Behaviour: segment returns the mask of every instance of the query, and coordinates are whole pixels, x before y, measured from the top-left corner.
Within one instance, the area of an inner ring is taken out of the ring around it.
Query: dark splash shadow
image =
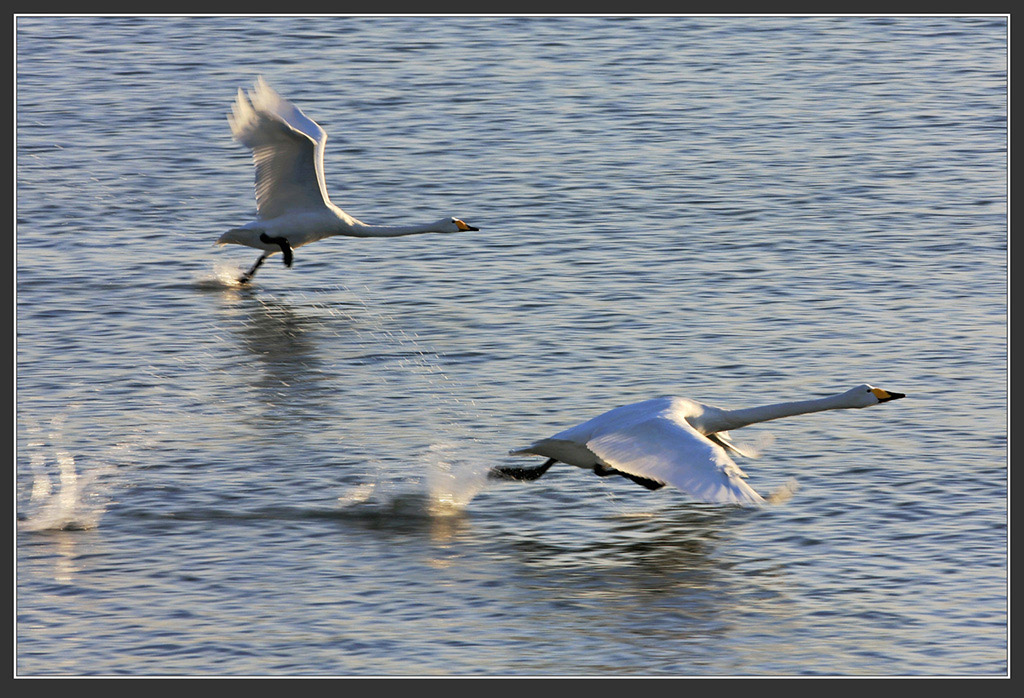
[[[333,518],[372,532],[408,536],[428,535],[432,540],[449,540],[460,534],[468,533],[470,526],[470,517],[464,508],[450,506],[426,494],[412,492],[395,495],[380,501],[368,501],[347,506],[334,512]]]
[[[425,493],[409,492],[360,500],[340,502],[336,505],[319,504],[303,505],[280,505],[245,508],[209,506],[171,512],[136,511],[129,514],[134,518],[151,522],[160,527],[177,525],[181,523],[219,523],[250,525],[285,525],[307,522],[337,522],[342,533],[362,530],[389,535],[427,537],[432,540],[449,539],[469,529],[469,517],[464,508],[450,506]]]

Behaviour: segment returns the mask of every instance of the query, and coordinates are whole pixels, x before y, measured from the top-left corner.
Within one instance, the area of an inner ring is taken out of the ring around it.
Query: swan
[[[293,249],[327,237],[338,235],[357,237],[391,237],[433,232],[450,233],[480,230],[453,216],[422,225],[396,226],[374,226],[358,220],[331,203],[326,189],[323,162],[327,134],[321,127],[271,88],[260,75],[247,98],[240,87],[228,119],[234,138],[252,150],[255,167],[255,192],[258,217],[253,221],[223,233],[216,245],[237,244],[259,249],[263,252],[250,269],[240,277],[239,283],[247,284],[269,255],[281,252],[286,267],[292,267]]]
[[[704,502],[747,506],[761,504],[766,500],[744,481],[745,476],[729,454],[752,455],[731,442],[727,431],[770,420],[827,410],[866,407],[905,397],[906,395],[863,384],[838,394],[821,398],[778,403],[744,409],[726,410],[683,397],[661,397],[619,407],[528,446],[511,450],[513,456],[537,455],[549,459],[543,464],[532,468],[496,467],[488,472],[495,479],[536,480],[557,461],[591,470],[599,476],[620,475],[654,491],[669,483]]]

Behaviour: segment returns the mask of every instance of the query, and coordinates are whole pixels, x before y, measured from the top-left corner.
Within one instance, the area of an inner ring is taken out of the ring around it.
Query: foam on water
[[[434,513],[444,514],[465,509],[469,503],[487,484],[487,467],[474,447],[479,445],[474,441],[432,444],[428,451],[426,461],[428,465],[425,475],[425,483],[427,490],[435,504]]]
[[[111,477],[117,468],[111,463],[99,463],[82,469],[66,446],[59,428],[63,420],[60,414],[52,420],[49,439],[35,438],[25,445],[29,453],[32,476],[30,494],[20,513],[19,529],[27,531],[62,530],[88,530],[98,527],[109,503],[109,494],[113,484]]]
[[[213,269],[209,271],[198,272],[193,274],[192,283],[197,288],[207,290],[219,290],[227,288],[242,288],[246,286],[240,283],[239,279],[244,272],[244,270],[235,265],[225,262],[214,263]]]

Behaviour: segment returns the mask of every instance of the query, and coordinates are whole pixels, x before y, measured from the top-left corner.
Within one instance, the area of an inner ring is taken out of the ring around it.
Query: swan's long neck
[[[321,220],[317,219],[316,224],[322,232],[316,239],[339,235],[355,237],[393,237],[431,232],[445,232],[439,228],[441,221],[417,225],[397,226],[380,226],[368,224],[350,215],[328,201],[327,206],[331,220],[330,224],[323,225]]]
[[[704,427],[710,430],[705,433],[731,430],[758,423],[786,417],[816,412],[851,407],[844,402],[845,395],[841,394],[824,398],[780,403],[735,410],[720,410],[712,415],[704,415]]]
[[[418,225],[400,226],[377,226],[358,223],[346,229],[343,234],[358,237],[393,237],[432,232],[441,232],[436,229],[436,223]]]

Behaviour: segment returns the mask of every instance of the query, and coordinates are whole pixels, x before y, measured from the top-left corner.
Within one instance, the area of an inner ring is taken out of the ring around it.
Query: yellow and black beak
[[[460,231],[478,231],[479,229],[475,227],[470,226],[463,221],[459,219],[453,219],[456,225]]]
[[[906,397],[905,393],[891,392],[878,388],[873,388],[872,392],[876,397],[880,403],[902,398]]]

